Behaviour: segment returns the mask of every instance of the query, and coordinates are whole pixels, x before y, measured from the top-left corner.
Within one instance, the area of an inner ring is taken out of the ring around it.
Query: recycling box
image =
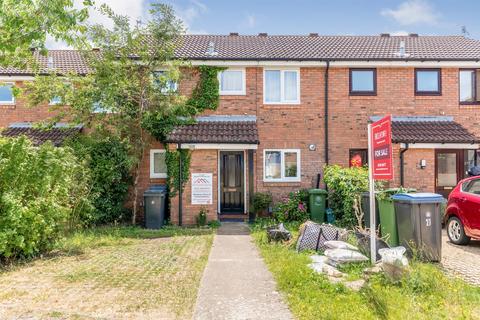
[[[393,196],[398,232],[399,243],[407,249],[407,253],[411,256],[416,252],[425,260],[430,261],[441,261],[441,226],[440,205],[446,201],[441,195],[432,193],[409,193],[411,194],[402,193]]]

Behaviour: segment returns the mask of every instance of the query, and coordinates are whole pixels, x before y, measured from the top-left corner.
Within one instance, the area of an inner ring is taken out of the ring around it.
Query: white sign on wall
[[[192,173],[192,204],[212,204],[213,200],[213,177],[212,173]]]

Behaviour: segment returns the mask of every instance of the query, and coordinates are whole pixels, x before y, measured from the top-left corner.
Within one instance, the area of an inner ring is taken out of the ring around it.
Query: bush
[[[306,221],[308,218],[307,205],[305,201],[305,192],[302,190],[294,192],[291,192],[288,197],[283,199],[280,203],[276,205],[274,209],[273,216],[276,220],[280,222],[299,221]]]
[[[348,227],[356,225],[356,219],[354,211],[354,200],[361,192],[368,191],[368,168],[356,167],[344,168],[337,165],[324,166],[324,180],[329,191],[328,198],[329,206],[333,211],[339,225]]]
[[[56,148],[48,142],[37,148],[32,146],[31,142],[25,138],[15,139],[0,138],[0,258],[28,257],[49,249],[68,227],[69,219],[75,214],[82,215],[81,211],[88,211],[90,207],[87,197],[88,187],[84,179],[78,179],[84,169],[81,162],[77,160],[70,148]]]
[[[273,200],[271,194],[269,193],[256,192],[253,196],[252,207],[254,213],[258,214],[267,210],[270,206]]]
[[[132,160],[129,155],[127,145],[117,138],[109,136],[98,137],[86,136],[81,136],[67,143],[75,150],[75,153],[79,159],[85,159],[90,170],[92,191],[90,197],[94,210],[91,216],[84,222],[87,224],[97,224],[113,223],[125,221],[129,218],[129,211],[123,206],[128,195],[128,191],[131,184],[131,176]]]

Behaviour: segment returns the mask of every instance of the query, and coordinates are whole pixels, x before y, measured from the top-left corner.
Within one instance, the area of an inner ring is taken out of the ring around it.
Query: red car
[[[452,243],[460,245],[468,244],[471,238],[479,240],[480,238],[480,176],[466,178],[459,182],[449,195],[445,218],[448,237]]]

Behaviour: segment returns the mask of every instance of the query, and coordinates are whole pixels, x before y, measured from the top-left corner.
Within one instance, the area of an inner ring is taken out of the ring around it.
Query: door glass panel
[[[285,152],[284,156],[285,166],[285,177],[297,177],[297,153],[295,152]]]
[[[449,187],[456,186],[457,182],[457,153],[442,153],[438,154],[438,158],[437,162],[438,166],[437,168],[438,172],[438,179],[437,186],[442,187]]]
[[[235,187],[236,185],[236,156],[234,155],[229,155],[228,158],[228,170],[227,168],[228,176],[228,184],[227,182],[228,187]]]

